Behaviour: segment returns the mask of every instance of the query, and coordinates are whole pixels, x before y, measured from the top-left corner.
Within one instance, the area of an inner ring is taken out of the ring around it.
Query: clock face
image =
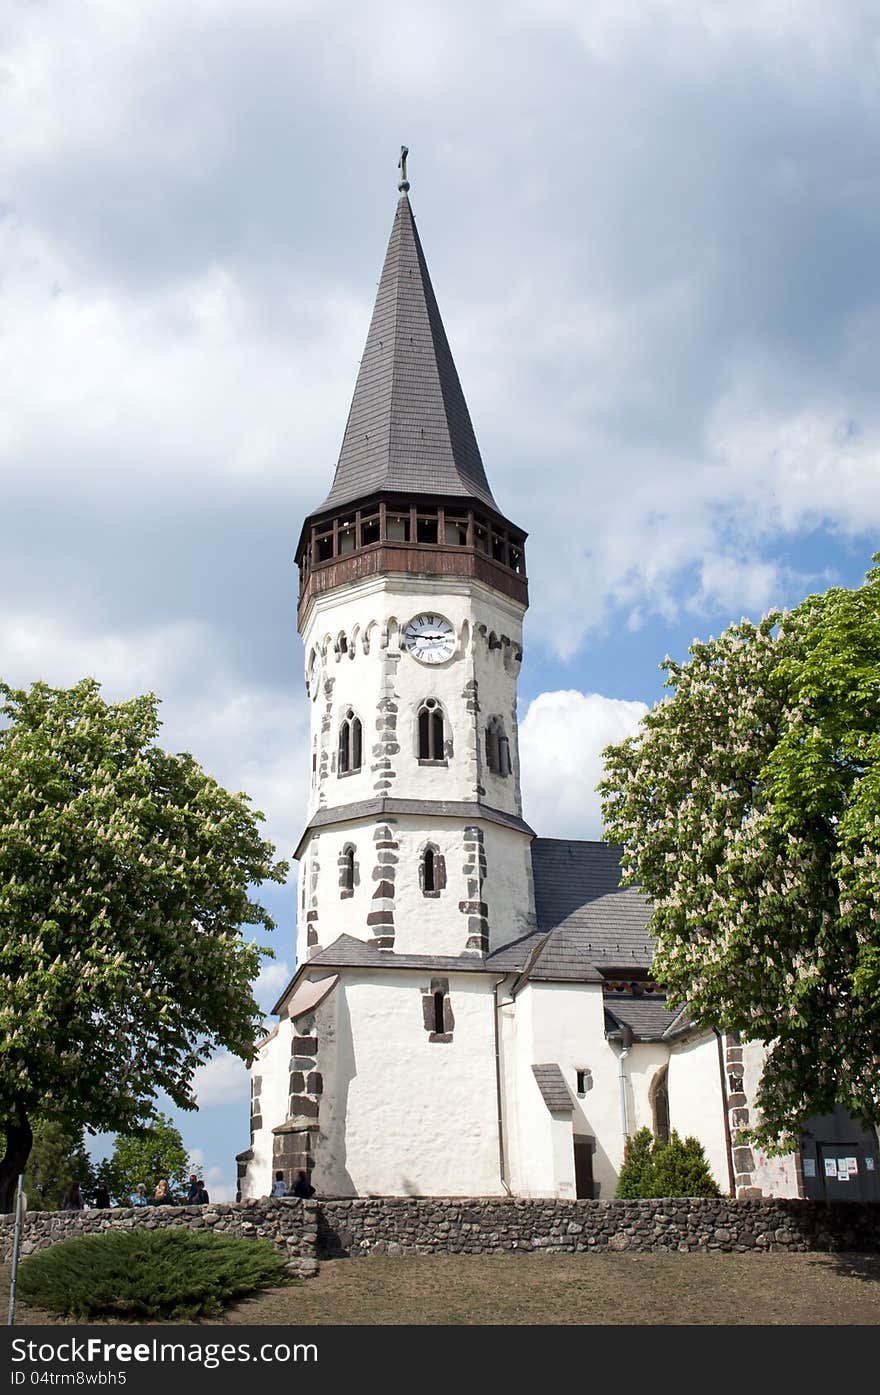
[[[439,615],[424,613],[414,618],[404,627],[403,640],[406,648],[418,661],[431,664],[442,663],[451,657],[455,648],[455,633],[449,621]]]

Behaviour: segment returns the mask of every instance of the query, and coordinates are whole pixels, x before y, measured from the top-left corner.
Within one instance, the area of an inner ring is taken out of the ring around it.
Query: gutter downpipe
[[[501,1075],[500,1044],[499,1016],[501,1005],[498,995],[498,991],[506,976],[497,979],[493,987],[494,1010],[493,1014],[496,1082],[497,1112],[500,1178],[502,1185],[509,1196],[513,1195],[506,1176],[507,1165],[505,1156]]]
[[[717,1041],[722,1102],[726,1151],[729,1179],[729,1193],[732,1198],[736,1198],[736,1191],[735,1174],[732,1153],[732,1144],[730,1128],[728,1095],[724,1064],[722,1038],[719,1029],[713,1028]]]
[[[633,1030],[624,1024],[620,1032],[621,1048],[619,1058],[619,1085],[621,1120],[625,1153],[629,1134],[628,1116],[626,1098],[626,1079],[624,1065],[625,1060],[633,1043]]]

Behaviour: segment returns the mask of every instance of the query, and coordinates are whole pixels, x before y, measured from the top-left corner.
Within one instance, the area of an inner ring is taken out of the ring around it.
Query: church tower
[[[523,531],[503,516],[492,494],[433,289],[408,194],[403,155],[400,195],[332,488],[323,503],[305,520],[296,554],[300,578],[298,621],[304,645],[311,723],[309,820],[297,854],[301,862],[297,957],[301,964],[345,934],[385,952],[443,956],[484,955],[534,928],[529,829],[522,819],[516,700],[527,592]]]
[[[517,688],[527,596],[523,531],[503,515],[491,491],[435,297],[408,195],[404,150],[399,200],[332,488],[303,525],[296,553],[300,579],[298,613],[311,715],[307,824],[296,853],[300,866],[296,969],[273,1009],[279,1020],[256,1045],[251,1073],[250,1146],[237,1156],[240,1196],[265,1197],[278,1175],[289,1189],[304,1172],[321,1197],[611,1197],[630,1136],[643,1126],[700,1137],[720,1186],[762,1187],[769,1172],[749,1148],[731,1149],[731,1127],[760,1078],[760,1046],[727,1039],[725,1069],[719,1074],[719,1038],[667,1004],[651,973],[650,905],[638,889],[620,886],[620,850],[605,843],[536,837],[522,818],[517,721]],[[779,1195],[798,1189],[793,1168],[784,1178],[777,1169],[772,1186]]]

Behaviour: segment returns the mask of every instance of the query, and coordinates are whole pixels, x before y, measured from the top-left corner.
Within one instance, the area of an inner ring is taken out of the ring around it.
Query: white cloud
[[[162,697],[159,712],[163,725],[157,740],[168,750],[188,750],[226,788],[247,793],[254,808],[265,814],[264,834],[275,843],[279,856],[288,858],[299,839],[305,818],[308,711],[296,695],[258,689],[235,690],[240,677],[224,667],[219,639],[209,625],[182,621],[117,631],[92,630],[40,613],[10,611],[0,618],[0,674],[13,685],[27,686],[38,678],[57,686],[69,686],[89,673],[99,678],[106,701],[119,701],[150,690]]]
[[[254,984],[254,994],[258,1004],[264,1012],[269,1013],[280,994],[290,980],[293,971],[285,960],[279,961],[270,961],[263,966]]]
[[[617,699],[571,689],[542,693],[531,702],[518,730],[525,818],[540,836],[598,839],[601,835],[602,825],[599,798],[594,789],[603,775],[602,748],[633,734],[648,707],[642,702]]]
[[[226,1105],[247,1099],[249,1094],[249,1085],[247,1069],[243,1062],[226,1051],[222,1051],[196,1070],[193,1080],[193,1091],[199,1108],[209,1108],[216,1105]]]

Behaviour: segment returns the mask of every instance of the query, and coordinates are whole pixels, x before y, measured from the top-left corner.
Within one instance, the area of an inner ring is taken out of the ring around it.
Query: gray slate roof
[[[653,957],[653,942],[646,929],[650,913],[649,901],[637,888],[620,888],[620,848],[606,843],[536,838],[531,845],[538,931],[548,936],[529,974],[535,979],[580,979],[589,965],[594,972],[604,966],[649,968]]]
[[[408,197],[403,194],[398,203],[377,295],[331,492],[316,513],[351,502],[378,491],[474,498],[497,510],[483,466],[473,427],[443,326]]]
[[[626,1025],[630,1027],[636,1040],[651,1041],[660,1040],[680,1015],[680,1009],[669,1009],[663,1001],[658,1001],[621,997],[605,1001],[606,1028],[612,1030],[618,1025]]]
[[[532,1064],[531,1068],[547,1108],[553,1112],[573,1112],[573,1103],[561,1069],[555,1062],[548,1064]]]
[[[402,969],[425,969],[435,971],[486,971],[483,956],[479,954],[465,954],[459,956],[407,955],[390,950],[383,950],[346,934],[342,934],[330,945],[307,961],[308,966],[359,967]]]

